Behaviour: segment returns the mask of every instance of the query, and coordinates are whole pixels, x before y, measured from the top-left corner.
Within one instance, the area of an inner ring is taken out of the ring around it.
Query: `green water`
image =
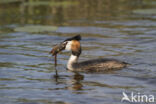
[[[0,104],[77,104],[121,104],[122,92],[130,93],[132,92],[144,94],[151,94],[156,96],[156,16],[156,0],[74,0],[67,0],[69,1],[61,0],[0,0]],[[81,73],[77,74],[67,71],[65,67],[70,54],[67,52],[62,52],[58,57],[58,63],[57,70],[60,77],[55,77],[54,59],[49,54],[50,49],[51,51],[52,46],[60,42],[69,37],[76,35],[79,34],[82,36],[82,54],[80,57],[80,61],[103,57],[119,59],[132,64],[132,65],[119,71],[103,73]],[[128,104],[130,102],[123,102]]]

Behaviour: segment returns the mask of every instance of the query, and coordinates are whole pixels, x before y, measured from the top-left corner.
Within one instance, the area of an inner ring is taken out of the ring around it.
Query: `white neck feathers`
[[[73,63],[77,63],[78,59],[78,56],[72,55],[71,55],[68,61],[67,66],[68,70],[74,70],[72,66]]]

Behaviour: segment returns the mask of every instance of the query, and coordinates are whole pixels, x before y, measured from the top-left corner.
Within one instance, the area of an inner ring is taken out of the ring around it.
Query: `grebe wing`
[[[75,64],[75,68],[76,68],[83,71],[100,71],[113,70],[111,69],[115,70],[120,69],[126,66],[127,64],[127,63],[117,60],[113,59],[109,59],[103,58],[105,59],[97,59],[85,61],[81,62],[77,64]]]

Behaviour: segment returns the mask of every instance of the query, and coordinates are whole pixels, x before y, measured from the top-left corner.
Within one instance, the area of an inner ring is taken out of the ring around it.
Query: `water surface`
[[[148,0],[99,0],[95,1],[85,0],[81,0],[74,2],[71,0],[68,2],[54,2],[54,0],[47,0],[47,2],[42,2],[36,1],[36,3],[23,1],[23,2],[16,0],[12,0],[12,2],[0,2],[0,104],[53,104],[51,103],[59,104],[81,104],[85,103],[90,104],[109,104],[107,103],[116,104],[121,104],[122,92],[124,91],[128,94],[132,92],[150,95],[151,94],[156,95],[156,38],[156,14],[151,10],[155,10],[155,0],[146,1]],[[67,71],[65,67],[70,54],[67,52],[62,52],[58,57],[58,64],[57,69],[59,76],[58,78],[54,77],[55,75],[54,59],[49,54],[50,49],[51,51],[52,46],[60,42],[69,37],[76,35],[79,34],[82,36],[82,47],[83,51],[79,60],[82,61],[97,58],[115,58],[132,64],[131,66],[118,71],[103,73],[75,73]],[[16,31],[14,29],[25,26],[55,26],[55,30],[47,31],[34,32],[24,31]],[[123,102],[128,104],[128,102]]]

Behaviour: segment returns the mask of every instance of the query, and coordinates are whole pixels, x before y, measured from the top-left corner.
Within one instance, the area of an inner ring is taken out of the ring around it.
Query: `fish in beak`
[[[55,45],[51,51],[50,50],[50,55],[51,53],[53,57],[54,56],[58,54],[60,52],[65,49],[67,42],[62,42],[59,44]]]

